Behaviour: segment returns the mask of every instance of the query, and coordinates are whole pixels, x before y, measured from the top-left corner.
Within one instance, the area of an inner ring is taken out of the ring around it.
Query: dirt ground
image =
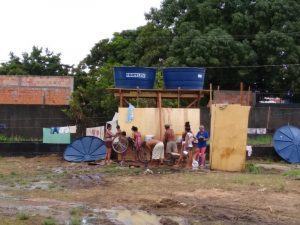
[[[113,224],[152,225],[158,224],[169,225],[193,224],[191,225],[210,224],[280,224],[285,225],[300,224],[300,172],[299,167],[286,164],[276,164],[268,162],[250,162],[246,173],[229,173],[205,170],[193,171],[169,167],[151,168],[153,173],[146,174],[144,168],[126,166],[122,167],[117,164],[113,164],[109,166],[69,163],[56,156],[30,158],[16,157],[0,158],[0,224],[35,225],[42,224],[47,225],[64,224],[77,225],[81,224],[90,225],[98,224],[109,225]]]

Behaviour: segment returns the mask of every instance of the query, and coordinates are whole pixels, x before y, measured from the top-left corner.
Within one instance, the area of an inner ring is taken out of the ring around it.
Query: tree
[[[23,53],[21,58],[17,56],[13,53],[10,53],[10,59],[7,63],[2,63],[0,67],[0,74],[5,75],[68,75],[72,67],[61,63],[61,59],[60,54],[56,54],[47,49],[43,50],[43,48],[38,48],[35,45],[30,53]]]
[[[80,112],[85,115],[104,115],[108,117],[117,108],[112,95],[104,94],[104,89],[113,86],[113,66],[123,65],[128,66],[152,66],[160,68],[167,66],[180,66],[203,67],[208,68],[206,74],[206,88],[210,82],[216,85],[221,85],[221,89],[237,89],[241,80],[246,84],[264,91],[285,91],[289,90],[300,91],[300,74],[299,66],[286,64],[299,64],[300,52],[300,2],[295,0],[164,0],[159,9],[151,9],[149,13],[145,15],[148,21],[146,25],[133,30],[127,30],[114,34],[112,38],[101,40],[92,48],[90,53],[80,64],[75,73],[77,89],[74,94],[74,103]],[[157,86],[162,88],[162,76],[159,70]]]

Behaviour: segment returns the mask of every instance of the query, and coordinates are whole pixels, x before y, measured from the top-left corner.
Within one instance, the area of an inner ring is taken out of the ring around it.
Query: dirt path
[[[0,221],[10,224],[26,225],[33,224],[42,224],[46,217],[51,217],[55,219],[57,224],[69,224],[77,218],[77,224],[101,224],[108,225],[117,224],[121,221],[132,221],[126,224],[150,225],[161,224],[166,225],[185,224],[278,224],[287,225],[300,224],[300,181],[286,176],[281,173],[271,174],[228,173],[204,171],[192,172],[165,168],[153,170],[154,175],[143,175],[143,169],[135,168],[122,168],[115,165],[109,167],[97,166],[89,166],[85,164],[69,164],[53,158],[27,159],[11,158],[7,161],[0,161],[0,173],[2,177],[0,184]],[[21,212],[28,214],[30,219],[24,220],[19,220],[17,214]],[[44,186],[38,186],[41,182]]]

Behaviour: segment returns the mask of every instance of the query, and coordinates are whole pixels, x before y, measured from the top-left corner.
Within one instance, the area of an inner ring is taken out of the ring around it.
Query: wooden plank
[[[162,125],[163,127],[162,122],[162,103],[161,92],[158,92],[158,102],[159,118],[159,136],[161,141],[163,136]]]
[[[224,171],[241,171],[245,169],[246,152],[247,136],[248,122],[250,107],[248,106],[242,106],[237,104],[233,105],[227,105],[227,106],[215,104],[216,105],[212,105],[211,130],[211,139],[210,144],[211,156],[210,160],[211,164],[211,169],[214,169]]]
[[[164,133],[163,125],[170,124],[174,131],[177,137],[181,137],[181,135],[184,130],[184,126],[185,122],[189,121],[194,132],[198,132],[197,131],[200,125],[200,109],[190,108],[191,109],[183,108],[165,108],[161,107],[161,122],[159,122],[159,108],[134,108],[134,120],[128,124],[127,119],[127,108],[119,108],[119,117],[118,122],[122,130],[126,131],[128,136],[132,133],[131,128],[133,126],[137,126],[143,137],[146,135],[154,135],[158,140],[160,137],[160,132]],[[162,124],[162,131],[160,131],[160,124]]]
[[[139,98],[157,98],[157,93],[155,92],[142,92],[139,94]],[[167,99],[178,99],[178,94],[176,93],[161,93],[162,98]],[[181,95],[180,93],[180,98],[187,99],[196,98],[198,97],[198,93],[182,93]],[[123,96],[129,98],[137,98],[137,92],[127,92],[123,93],[122,91]],[[119,97],[120,96],[119,93],[115,93],[114,95],[115,97]]]
[[[187,108],[191,108],[194,104],[195,106],[195,103],[197,103],[199,99],[198,98],[194,100],[187,106]]]
[[[243,86],[243,82],[241,82],[240,85],[240,104],[243,105],[243,91],[244,87]]]

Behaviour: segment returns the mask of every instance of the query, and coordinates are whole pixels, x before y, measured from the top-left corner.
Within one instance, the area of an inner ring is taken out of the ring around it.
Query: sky
[[[56,53],[62,53],[62,63],[73,65],[79,63],[89,52],[92,47],[100,40],[106,38],[111,38],[114,32],[119,32],[126,29],[133,29],[146,23],[144,16],[145,12],[149,12],[151,7],[159,7],[161,0],[0,0],[0,62],[6,62],[9,58],[9,53],[12,52],[20,56],[23,52],[30,52],[33,46],[48,48]]]

